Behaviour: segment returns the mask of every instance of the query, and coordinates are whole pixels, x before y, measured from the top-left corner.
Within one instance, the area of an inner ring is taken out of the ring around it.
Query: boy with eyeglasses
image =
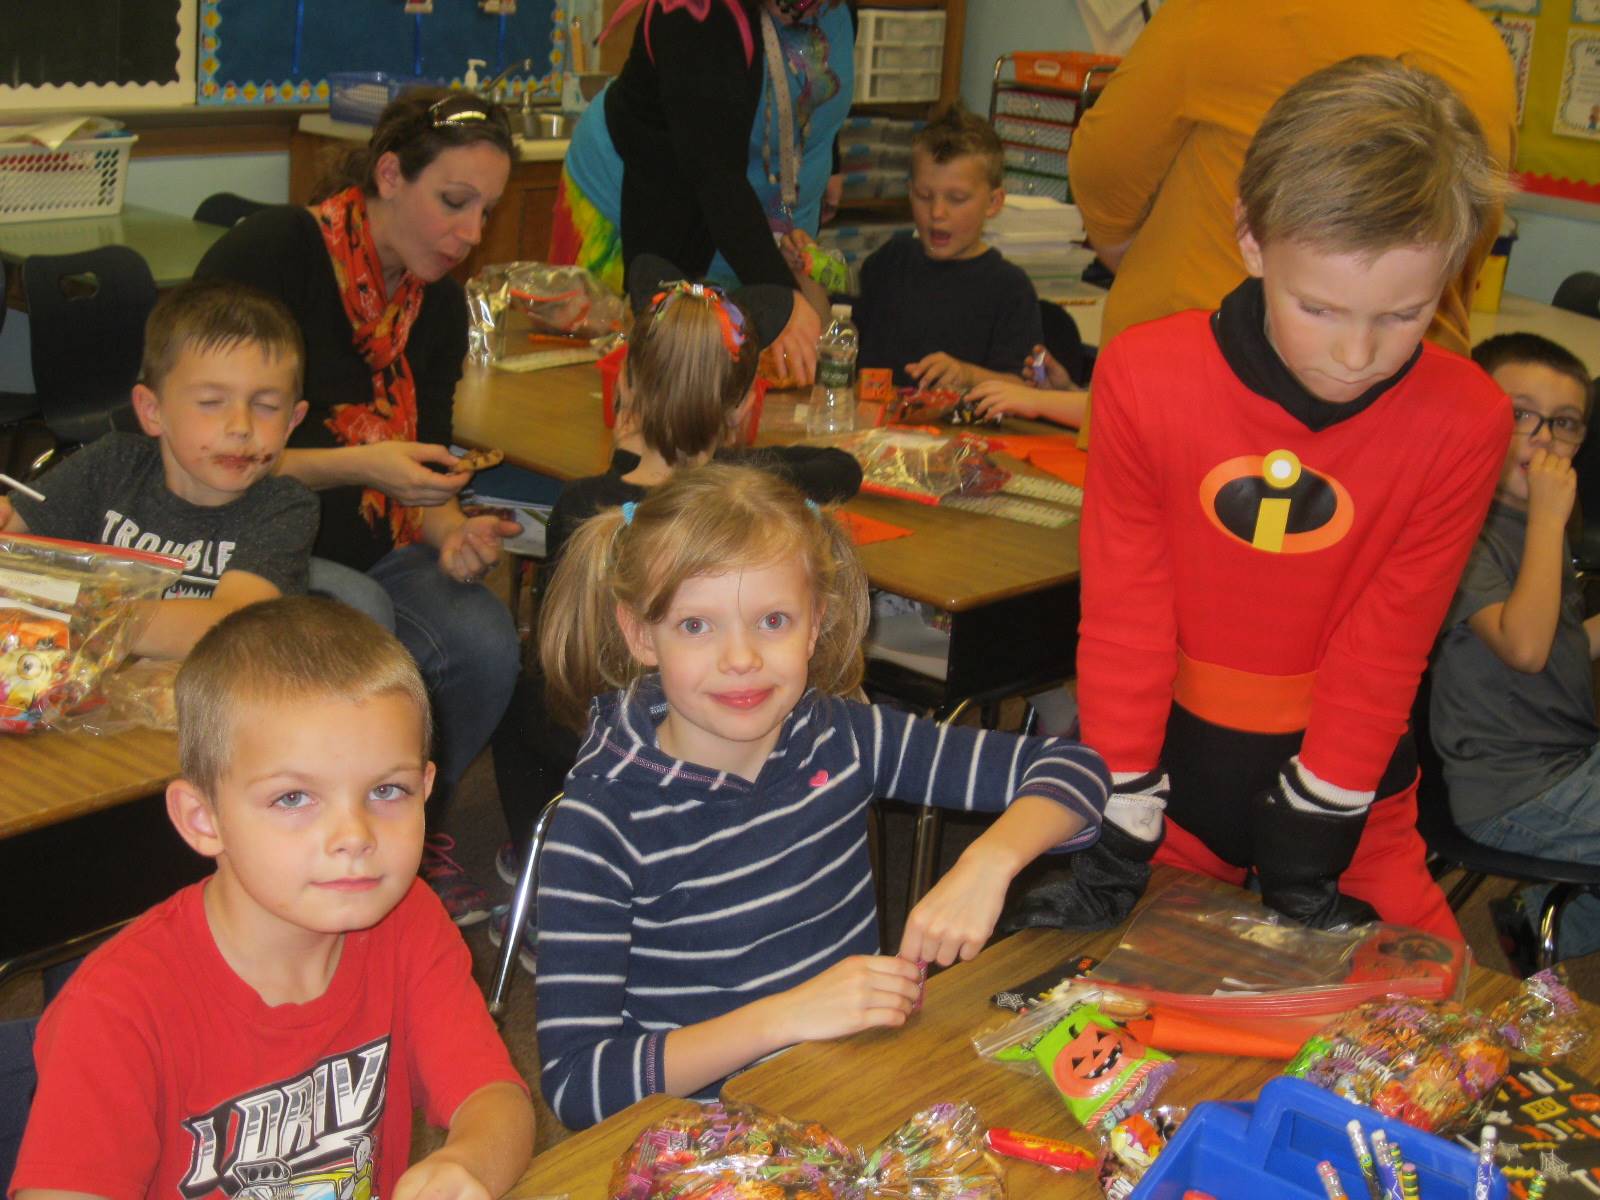
[[[1591,664],[1600,654],[1600,616],[1587,618],[1565,533],[1577,491],[1572,462],[1585,436],[1593,386],[1585,367],[1571,352],[1539,335],[1514,332],[1480,342],[1472,356],[1510,397],[1515,425],[1496,496],[1455,596],[1435,658],[1431,722],[1457,824],[1473,840],[1496,848],[1569,861],[1600,862],[1600,741]],[[1548,884],[1495,906],[1495,920],[1514,966],[1530,967],[1534,940],[1527,914],[1538,911]],[[1572,902],[1563,917],[1559,953],[1568,958],[1600,950],[1600,899],[1583,895]]]

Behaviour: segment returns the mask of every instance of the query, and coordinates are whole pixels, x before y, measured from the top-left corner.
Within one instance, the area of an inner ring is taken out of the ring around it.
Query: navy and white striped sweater
[[[630,698],[616,692],[594,702],[587,739],[568,781],[542,856],[538,905],[537,1025],[544,1095],[565,1126],[581,1129],[664,1087],[663,1048],[667,1031],[709,1019],[799,984],[847,956],[876,953],[879,937],[867,846],[867,804],[875,797],[970,811],[998,812],[1022,794],[1049,797],[1083,815],[1086,828],[1059,849],[1082,850],[1097,839],[1110,779],[1098,754],[1079,743],[941,726],[906,714],[808,691],[784,724],[777,744],[754,782],[665,756],[656,746],[655,728],[666,712],[659,686],[652,678]]]

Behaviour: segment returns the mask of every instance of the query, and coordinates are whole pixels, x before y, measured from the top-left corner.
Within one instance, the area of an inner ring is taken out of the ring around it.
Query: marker
[[[1374,1167],[1374,1161],[1361,1126],[1358,1120],[1352,1119],[1346,1124],[1351,1146],[1369,1193],[1370,1200],[1382,1200],[1381,1188]]]
[[[1482,1127],[1476,1164],[1473,1200],[1490,1200],[1495,1166],[1495,1156],[1498,1139],[1497,1128],[1491,1124],[1487,1124]]]
[[[4,474],[0,474],[0,483],[8,486],[13,490],[21,493],[37,502],[42,503],[46,502],[46,497],[38,491]]]
[[[1029,357],[1028,362],[1032,383],[1037,387],[1047,387],[1049,380],[1046,362],[1047,352],[1042,346],[1037,352]]]
[[[1338,1172],[1331,1162],[1325,1160],[1318,1163],[1317,1171],[1326,1195],[1327,1200],[1348,1200],[1348,1196],[1343,1187]]]

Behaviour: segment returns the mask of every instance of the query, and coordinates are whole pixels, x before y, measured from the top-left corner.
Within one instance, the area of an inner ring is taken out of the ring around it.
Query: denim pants
[[[445,799],[476,756],[488,742],[508,704],[520,669],[520,649],[514,622],[504,603],[480,583],[460,583],[439,570],[437,554],[430,546],[415,545],[393,550],[364,574],[320,558],[311,560],[310,591],[340,599],[391,628],[418,663],[434,708],[435,740],[433,758],[437,765],[436,793]]]
[[[1461,829],[1473,840],[1490,847],[1568,862],[1600,865],[1600,744],[1573,772],[1542,793],[1497,816]],[[1560,959],[1573,958],[1600,951],[1600,897],[1582,892],[1573,897],[1562,914],[1557,950]],[[1534,924],[1550,885],[1532,885],[1522,892],[1523,902]]]

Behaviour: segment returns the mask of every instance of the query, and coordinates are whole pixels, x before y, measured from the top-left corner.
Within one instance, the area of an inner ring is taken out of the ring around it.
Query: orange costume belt
[[[1316,671],[1293,675],[1272,675],[1260,674],[1192,659],[1180,649],[1177,655],[1177,669],[1173,694],[1175,702],[1192,714],[1212,724],[1253,733],[1273,734],[1294,733],[1305,729],[1309,723]]]

